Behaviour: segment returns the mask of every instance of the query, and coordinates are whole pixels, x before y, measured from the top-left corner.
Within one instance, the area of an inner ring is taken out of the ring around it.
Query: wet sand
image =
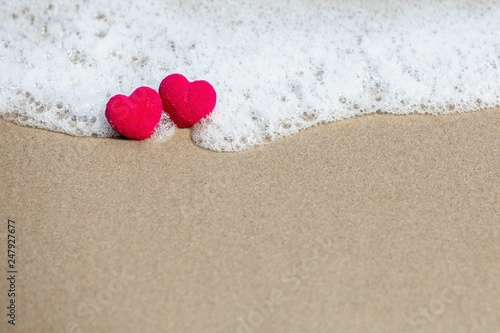
[[[7,325],[8,279],[0,278],[1,332],[301,332],[318,333],[355,332],[500,332],[500,109],[472,113],[434,116],[410,115],[406,116],[374,115],[318,126],[273,144],[238,153],[216,153],[199,148],[190,141],[190,130],[181,130],[165,143],[77,137],[14,125],[0,119],[0,237],[3,250],[2,276],[7,276],[7,219],[16,221],[16,328]]]

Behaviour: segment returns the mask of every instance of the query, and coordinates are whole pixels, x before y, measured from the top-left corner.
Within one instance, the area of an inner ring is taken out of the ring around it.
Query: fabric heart
[[[111,98],[107,104],[105,114],[108,121],[112,128],[120,134],[128,138],[136,140],[143,140],[148,138],[152,135],[160,121],[162,110],[162,101],[159,94],[151,88],[147,87],[138,88],[128,97],[124,95],[117,95]]]
[[[166,77],[160,84],[159,91],[163,104],[163,108],[177,126],[182,128],[190,127],[211,113],[215,107],[217,98],[216,93],[211,84],[205,81],[198,81],[190,82],[183,76],[179,74],[173,74]]]

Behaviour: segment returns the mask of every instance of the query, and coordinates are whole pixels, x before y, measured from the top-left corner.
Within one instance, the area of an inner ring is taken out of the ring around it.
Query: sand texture
[[[0,264],[2,273],[0,281],[0,332],[256,332],[268,333],[401,332],[500,332],[500,109],[438,116],[393,116],[377,114],[319,126],[267,146],[237,153],[215,153],[193,145],[189,130],[179,130],[168,142],[136,142],[119,139],[81,138],[0,122]],[[17,223],[17,327],[7,326],[7,219]]]

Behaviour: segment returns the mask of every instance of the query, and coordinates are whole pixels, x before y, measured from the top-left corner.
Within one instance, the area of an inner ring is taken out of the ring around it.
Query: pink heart
[[[190,127],[211,113],[215,107],[217,98],[216,93],[211,84],[205,81],[198,81],[190,82],[183,76],[179,74],[173,74],[166,77],[160,84],[159,91],[163,104],[163,108],[177,126],[182,128]]]
[[[117,95],[111,98],[107,104],[105,114],[108,121],[112,128],[120,134],[128,138],[136,140],[143,140],[149,138],[154,132],[160,120],[162,112],[162,101],[159,94],[154,90],[148,87],[139,87],[128,97],[124,95]]]

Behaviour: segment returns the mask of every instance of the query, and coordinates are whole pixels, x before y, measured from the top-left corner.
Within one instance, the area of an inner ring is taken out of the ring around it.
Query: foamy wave
[[[222,151],[241,150],[271,142],[317,124],[380,111],[394,114],[421,113],[445,113],[469,111],[500,105],[500,3],[496,1],[365,1],[247,0],[243,1],[215,0],[211,2],[189,1],[108,1],[105,6],[99,0],[76,4],[66,1],[32,1],[23,0],[3,5],[0,15],[0,115],[15,122],[81,136],[115,136],[104,116],[105,103],[113,94],[129,94],[138,86],[146,85],[156,88],[166,75],[179,72],[191,80],[203,79],[212,83],[218,92],[218,104],[212,115],[193,128],[193,140],[201,147]],[[173,133],[174,128],[168,118],[163,118],[158,137],[163,139]]]

